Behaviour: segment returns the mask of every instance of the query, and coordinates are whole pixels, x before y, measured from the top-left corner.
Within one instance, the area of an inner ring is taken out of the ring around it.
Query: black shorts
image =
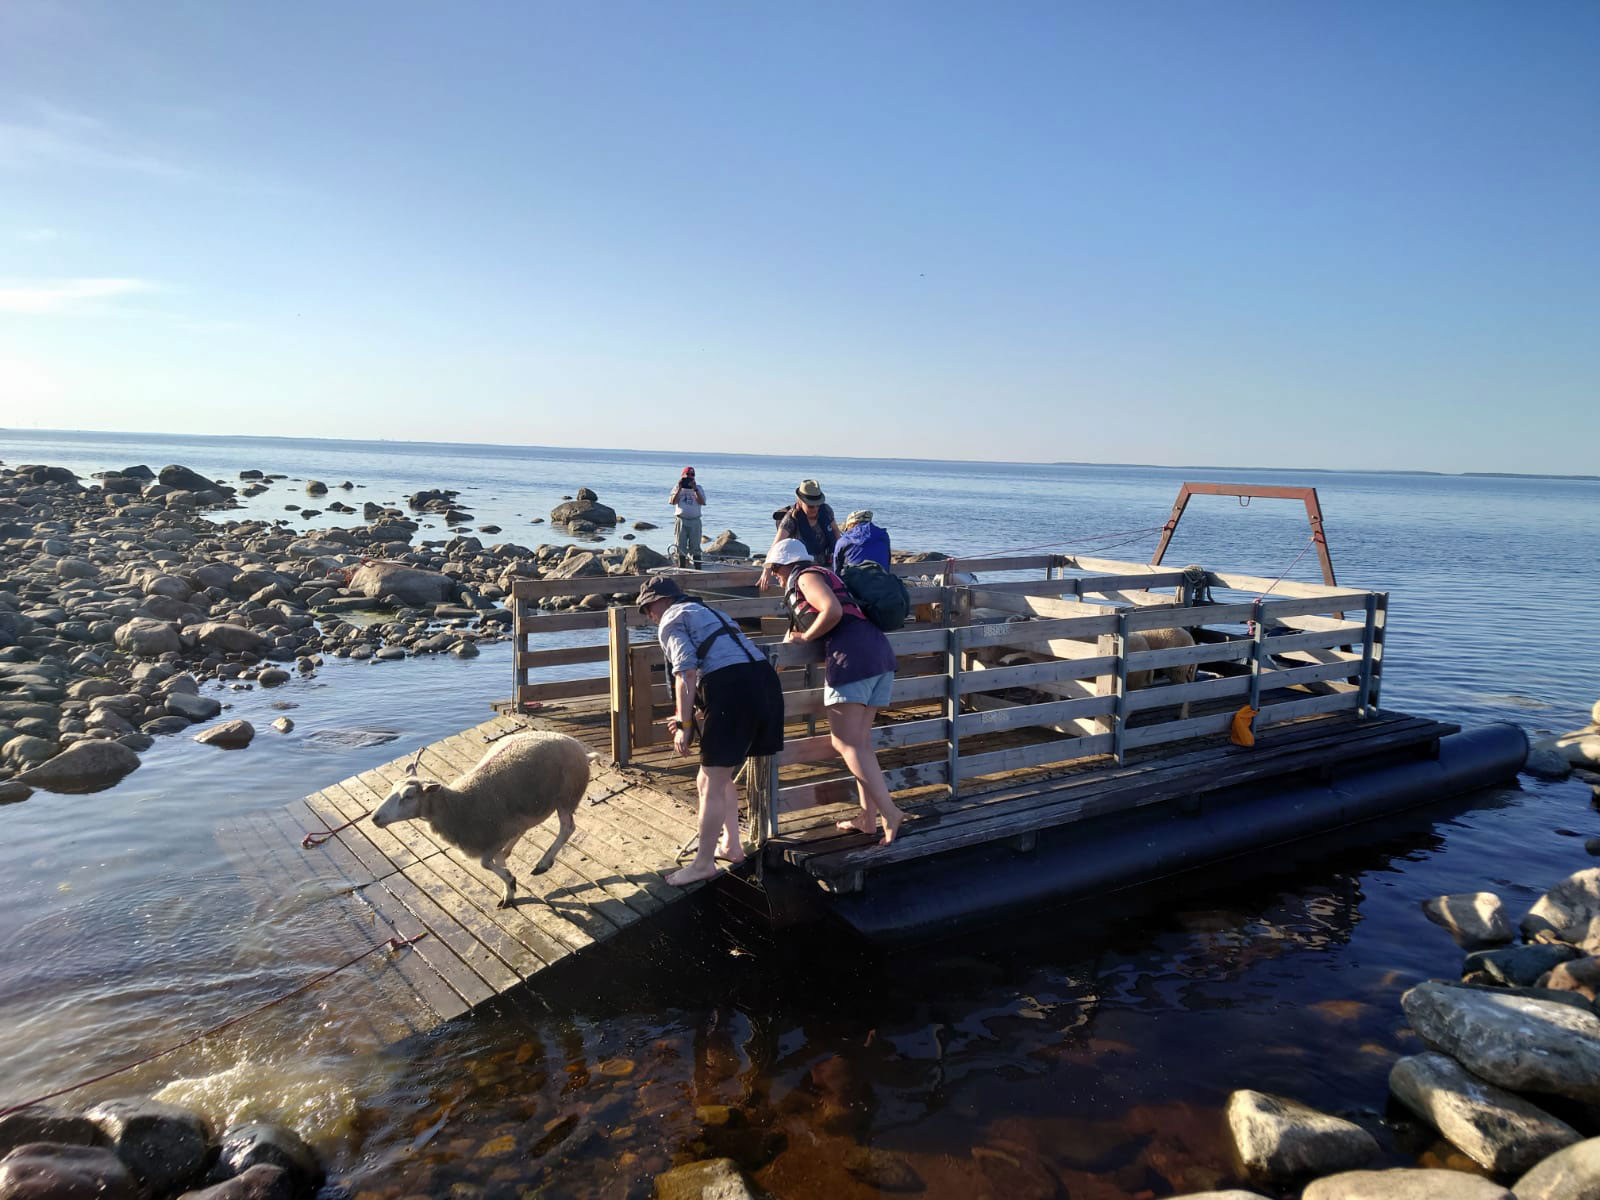
[[[704,676],[700,686],[706,708],[701,716],[700,761],[703,766],[737,768],[749,757],[776,754],[783,746],[784,713],[782,688],[776,672],[766,661],[742,663],[720,668]]]

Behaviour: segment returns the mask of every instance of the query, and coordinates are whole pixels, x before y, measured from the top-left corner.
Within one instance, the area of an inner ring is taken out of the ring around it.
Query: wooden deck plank
[[[466,1010],[459,992],[452,988],[428,956],[420,953],[420,943],[390,957],[393,965],[438,1019],[448,1019]],[[352,893],[352,897],[365,908],[374,922],[369,935],[379,942],[387,941],[390,937],[409,938],[424,930],[424,926],[402,907],[393,903],[381,892],[375,897],[363,889]],[[286,810],[272,815],[276,828],[278,845],[297,849],[300,826]],[[307,861],[314,861],[308,854]]]
[[[438,1019],[431,1007],[403,976],[390,969],[389,957],[373,954],[356,965],[367,985],[384,1000],[378,1005],[344,1006],[343,1019],[365,1029],[377,1043],[392,1043],[433,1026]],[[242,878],[253,878],[261,887],[261,899],[276,899],[282,897],[281,884],[291,869],[321,870],[319,864],[281,864],[276,844],[282,837],[269,816],[262,815],[237,822],[218,833],[231,835],[223,847]],[[327,908],[319,909],[318,933],[326,936],[345,957],[365,953],[388,939],[386,934],[380,937],[369,923],[362,923],[349,903],[337,903],[337,913],[327,915],[336,903],[332,897]]]

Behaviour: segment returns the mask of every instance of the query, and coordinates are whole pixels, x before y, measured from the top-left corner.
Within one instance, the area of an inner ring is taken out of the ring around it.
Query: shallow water
[[[1588,864],[1581,839],[1600,834],[1587,785],[1527,783],[1424,816],[1411,831],[1365,830],[1356,846],[1302,861],[1242,866],[1125,904],[1049,912],[973,937],[884,958],[829,940],[751,954],[694,924],[626,944],[550,995],[389,1048],[364,1033],[363,994],[344,973],[198,1044],[66,1097],[66,1103],[164,1087],[218,1116],[273,1115],[306,1131],[353,1189],[379,1194],[648,1196],[651,1176],[678,1159],[730,1152],[778,1196],[877,1194],[845,1169],[853,1146],[892,1150],[936,1196],[1158,1197],[1233,1181],[1219,1108],[1234,1087],[1274,1090],[1367,1123],[1398,1163],[1439,1151],[1385,1109],[1387,1070],[1410,1048],[1398,996],[1414,980],[1457,972],[1461,952],[1416,909],[1430,895],[1492,888],[1517,915],[1551,882]],[[225,851],[226,827],[481,720],[510,686],[509,648],[501,644],[466,662],[443,658],[375,665],[333,661],[314,678],[271,691],[218,692],[260,731],[243,753],[163,738],[119,787],[90,797],[40,795],[0,811],[0,1098],[23,1099],[125,1064],[270,1001],[345,957],[313,931],[332,887],[261,897]],[[838,510],[871,506],[902,547],[968,554],[1034,547],[1144,559],[1184,477],[1317,485],[1340,580],[1391,592],[1384,704],[1466,723],[1510,719],[1534,731],[1576,727],[1599,692],[1600,485],[1571,481],[712,457],[695,461],[711,497],[707,531],[730,526],[758,546],[774,509],[802,474],[819,477]],[[661,454],[4,433],[0,458],[94,469],[176,461],[230,479],[244,466],[363,485],[348,500],[393,500],[422,487],[461,487],[477,519],[526,544],[557,539],[529,521],[584,484],[627,517],[671,525],[664,498],[682,460]],[[1306,547],[1304,512],[1293,504],[1197,498],[1168,557],[1275,577]],[[287,518],[304,485],[279,483],[254,511]],[[351,746],[351,730],[393,732],[390,742]],[[1314,555],[1303,555],[1290,577],[1317,579]],[[266,728],[284,710],[298,723],[288,736]],[[664,549],[666,530],[640,536]]]

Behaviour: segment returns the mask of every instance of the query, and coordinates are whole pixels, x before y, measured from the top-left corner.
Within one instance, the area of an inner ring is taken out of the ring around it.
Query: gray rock
[[[1591,1138],[1561,1150],[1534,1167],[1516,1181],[1514,1189],[1517,1200],[1591,1200],[1600,1195],[1600,1138]]]
[[[97,738],[76,742],[45,762],[16,776],[18,781],[28,786],[57,793],[84,794],[100,791],[112,786],[141,765],[138,754],[116,741]]]
[[[1237,1189],[1231,1189],[1220,1191],[1210,1191],[1198,1193],[1187,1193],[1177,1196],[1171,1197],[1170,1200],[1269,1200],[1259,1193]]]
[[[706,546],[704,552],[709,555],[744,558],[750,557],[751,552],[749,547],[737,539],[732,530],[725,530]]]
[[[168,465],[161,470],[157,477],[161,485],[169,488],[197,492],[218,492],[224,495],[231,495],[235,492],[232,487],[219,484],[188,468],[178,465]]]
[[[56,572],[59,578],[66,579],[77,579],[92,578],[100,573],[97,565],[88,559],[68,555],[57,560],[56,565]]]
[[[67,689],[67,696],[74,699],[90,700],[96,697],[120,694],[123,690],[122,686],[112,680],[100,678],[85,678],[73,682]]]
[[[1461,946],[1470,948],[1492,945],[1504,945],[1514,940],[1514,934],[1499,897],[1489,892],[1440,896],[1423,902],[1422,909],[1429,920],[1448,930]]]
[[[32,794],[33,789],[28,786],[13,779],[0,780],[0,805],[15,803],[25,800]]]
[[[1564,779],[1572,772],[1572,765],[1560,750],[1550,746],[1530,749],[1523,766],[1522,771],[1537,778],[1556,780]]]
[[[665,565],[671,560],[642,543],[629,548],[622,561],[622,568],[624,575],[642,574],[653,568]]]
[[[685,1164],[655,1177],[655,1200],[761,1200],[762,1194],[756,1190],[733,1159],[719,1158]]]
[[[1226,1115],[1240,1161],[1251,1174],[1262,1179],[1285,1180],[1343,1170],[1369,1162],[1378,1155],[1379,1147],[1371,1134],[1354,1123],[1325,1114],[1294,1101],[1254,1091],[1240,1089],[1229,1097]]]
[[[1520,923],[1524,937],[1530,941],[1560,941],[1576,946],[1589,954],[1600,954],[1600,868],[1590,868],[1575,873],[1551,889],[1534,904]]]
[[[66,1145],[96,1146],[104,1144],[106,1140],[99,1127],[84,1116],[51,1105],[32,1105],[0,1118],[0,1158],[22,1144],[36,1142],[47,1142]]]
[[[185,1193],[179,1200],[304,1200],[311,1195],[311,1191],[297,1186],[290,1172],[276,1165],[258,1164],[209,1187]]]
[[[7,762],[16,767],[23,768],[33,767],[46,761],[58,751],[57,743],[33,735],[21,734],[5,741],[2,753]]]
[[[847,1173],[869,1187],[881,1192],[914,1192],[924,1190],[926,1185],[908,1161],[899,1155],[876,1147],[852,1146],[845,1151],[843,1165]]]
[[[133,1174],[116,1153],[104,1147],[35,1142],[19,1146],[0,1160],[0,1197],[4,1200],[142,1200],[140,1189]]]
[[[480,652],[476,644],[470,641],[462,641],[452,647],[450,653],[461,659],[468,659],[478,657]]]
[[[1314,1181],[1302,1192],[1302,1200],[1518,1200],[1518,1195],[1485,1178],[1461,1172],[1437,1169],[1397,1168],[1388,1170],[1350,1171]]]
[[[286,716],[275,718],[271,724],[274,729],[281,733],[287,734],[295,728],[295,724],[293,720]]]
[[[350,593],[370,599],[413,606],[431,606],[454,598],[458,586],[455,581],[440,573],[387,562],[366,563],[353,573],[346,588]]]
[[[136,617],[117,628],[113,639],[118,648],[128,652],[152,657],[167,653],[177,652],[181,645],[177,630],[167,622],[147,617]]]
[[[182,1107],[148,1099],[112,1100],[92,1107],[86,1115],[102,1129],[116,1153],[140,1184],[157,1195],[173,1192],[199,1180],[209,1163],[214,1141],[211,1129],[205,1118]]]
[[[168,715],[151,719],[141,724],[140,728],[143,733],[157,736],[175,733],[186,730],[191,724],[190,720],[186,717],[175,715]]]
[[[576,499],[557,506],[550,514],[550,522],[557,524],[569,524],[582,520],[594,526],[616,526],[617,518],[614,509],[590,499]]]
[[[172,691],[165,698],[165,708],[170,713],[182,717],[191,722],[199,722],[209,720],[219,715],[222,709],[221,703],[214,698],[180,691]]]
[[[1536,944],[1477,951],[1466,956],[1463,965],[1463,975],[1481,971],[1500,983],[1520,987],[1531,987],[1544,975],[1560,963],[1578,957],[1578,951],[1571,946],[1559,943],[1547,944]]]
[[[263,1165],[280,1168],[288,1173],[296,1191],[312,1193],[324,1182],[325,1174],[310,1146],[292,1130],[280,1125],[262,1122],[254,1122],[231,1128],[224,1133],[213,1178],[242,1174],[252,1168]]]
[[[1473,1076],[1452,1059],[1435,1051],[1398,1059],[1389,1076],[1389,1089],[1405,1106],[1439,1130],[1444,1137],[1478,1163],[1498,1175],[1521,1173],[1556,1151],[1581,1140],[1579,1132],[1525,1100]]]
[[[274,667],[261,670],[255,678],[262,687],[276,687],[281,686],[289,682],[291,678],[289,672],[281,668]]]
[[[1513,1091],[1551,1093],[1591,1102],[1600,1101],[1600,1018],[1571,1006],[1512,995],[1429,982],[1412,987],[1401,1000],[1408,1021],[1429,1047],[1449,1055],[1478,1077]]]
[[[226,749],[235,749],[247,747],[254,738],[254,727],[247,721],[241,719],[224,722],[209,727],[195,736],[194,741]]]
[[[228,622],[214,621],[201,624],[193,631],[198,642],[208,648],[226,653],[257,652],[268,644],[268,638],[256,630]]]
[[[546,579],[557,580],[607,576],[606,566],[595,554],[588,552],[579,552],[569,555],[547,573]]]

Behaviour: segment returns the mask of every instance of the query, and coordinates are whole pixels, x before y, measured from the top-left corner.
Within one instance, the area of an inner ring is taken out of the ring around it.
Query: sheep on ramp
[[[501,907],[510,907],[517,883],[507,864],[507,855],[522,835],[555,813],[559,821],[558,833],[533,870],[534,875],[545,872],[574,830],[574,813],[589,783],[591,755],[582,743],[561,733],[529,732],[507,736],[494,745],[474,767],[449,785],[417,776],[418,756],[407,768],[407,778],[396,784],[374,814],[371,821],[380,828],[401,820],[425,819],[437,835],[477,860],[505,882]]]

